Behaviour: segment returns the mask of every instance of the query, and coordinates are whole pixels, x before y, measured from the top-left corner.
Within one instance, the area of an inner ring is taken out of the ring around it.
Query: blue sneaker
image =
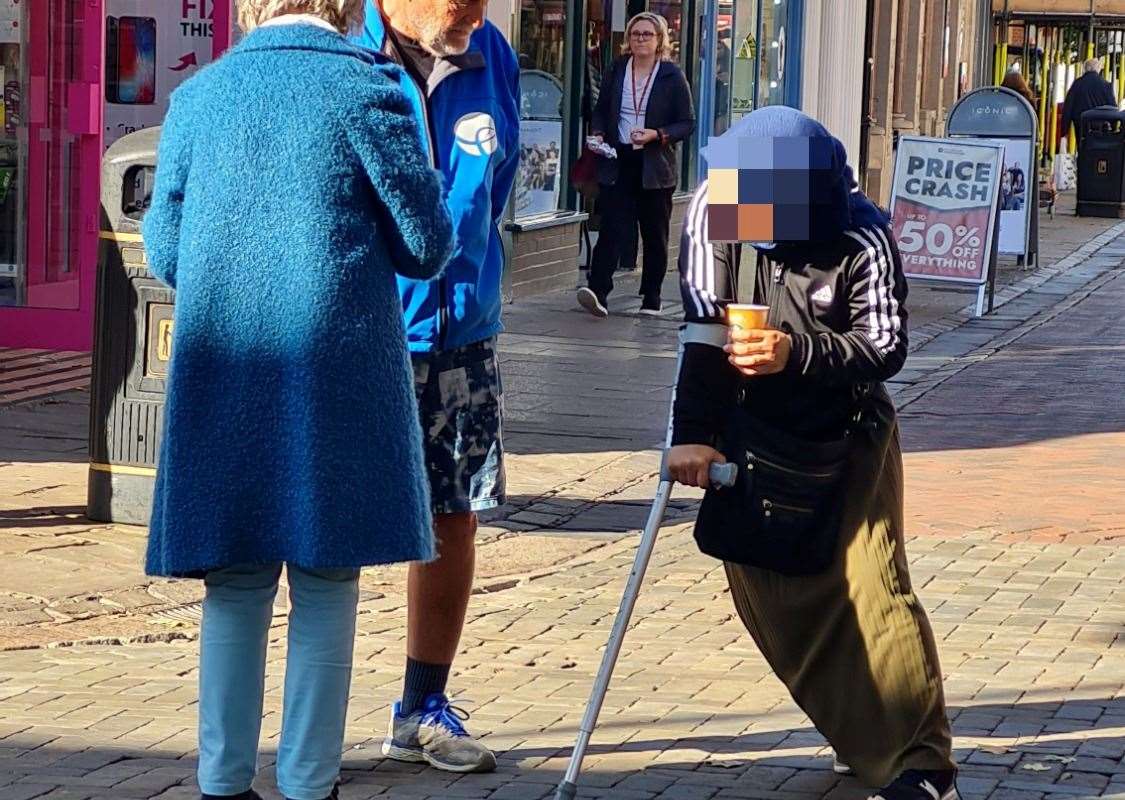
[[[392,709],[388,734],[382,746],[383,756],[405,762],[423,762],[441,770],[459,773],[492,772],[497,766],[495,755],[467,732],[463,724],[469,717],[468,713],[453,705],[445,695],[435,694],[426,698],[422,708],[409,715],[401,715],[401,703],[396,702]]]

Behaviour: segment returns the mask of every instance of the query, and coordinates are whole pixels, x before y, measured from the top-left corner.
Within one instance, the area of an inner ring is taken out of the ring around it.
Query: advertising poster
[[[562,133],[562,120],[522,120],[520,124],[520,164],[515,193],[515,213],[518,218],[554,212],[558,209],[560,189],[560,168]]]
[[[126,134],[162,123],[172,91],[212,59],[212,30],[215,0],[106,0],[105,147],[109,146]]]
[[[1004,147],[1004,162],[1001,173],[999,232],[998,253],[1014,255],[1025,255],[1027,229],[1030,211],[1029,206],[1033,195],[1030,181],[1036,179],[1031,139],[1004,139],[1000,140],[977,140]]]
[[[0,44],[19,44],[21,40],[21,5],[20,0],[0,0]]]
[[[892,228],[901,253],[906,276],[980,285],[988,281],[990,260],[1003,160],[1003,146],[959,140],[902,137],[899,142],[891,201]]]

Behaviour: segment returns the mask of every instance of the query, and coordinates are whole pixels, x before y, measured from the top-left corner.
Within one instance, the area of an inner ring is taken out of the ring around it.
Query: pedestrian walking
[[[924,610],[911,587],[903,539],[903,477],[896,411],[881,383],[899,371],[907,355],[906,286],[899,255],[884,214],[855,187],[843,147],[819,123],[792,109],[774,107],[752,112],[723,137],[803,141],[807,160],[822,167],[785,172],[789,182],[808,185],[808,236],[751,245],[713,244],[708,182],[697,190],[689,210],[679,259],[686,320],[684,361],[677,388],[669,471],[679,483],[707,487],[710,464],[735,461],[741,474],[734,489],[707,492],[694,532],[702,551],[723,559],[736,610],[770,665],[839,756],[864,781],[883,788],[874,796],[886,800],[953,800],[956,775],[935,640]],[[767,323],[724,328],[724,310],[736,296],[741,302],[769,306]],[[777,178],[771,168],[756,178],[768,182]],[[794,209],[777,211],[779,221]]]
[[[452,224],[394,65],[349,43],[343,34],[362,22],[364,0],[238,0],[238,19],[247,36],[216,63],[183,84],[172,96],[159,147],[155,188],[142,229],[152,272],[177,292],[171,362],[146,566],[151,575],[202,578],[206,587],[200,639],[198,783],[204,797],[252,798],[261,721],[268,635],[281,568],[287,566],[290,600],[283,722],[277,758],[277,787],[289,800],[320,800],[336,794],[349,692],[360,566],[432,559],[434,552],[429,498],[396,275],[422,280],[438,275],[452,248]]]
[[[1038,108],[1036,99],[1032,94],[1027,82],[1018,68],[1013,68],[1008,70],[1001,84],[1004,87],[1016,92],[1027,101],[1032,108],[1036,116],[1038,116]]]
[[[458,244],[441,280],[399,280],[413,365],[439,556],[433,563],[411,565],[408,577],[408,631],[403,696],[393,707],[382,752],[395,759],[425,763],[452,772],[490,771],[497,765],[493,753],[466,731],[466,713],[451,704],[446,685],[462,632],[474,575],[477,513],[505,502],[502,387],[495,341],[501,329],[501,280],[505,261],[499,228],[519,166],[519,71],[515,53],[498,29],[484,18],[486,0],[369,0],[361,43],[405,67],[404,83],[432,159],[443,175]]]
[[[589,272],[588,285],[577,292],[580,306],[597,317],[608,317],[607,298],[614,288],[613,275],[638,223],[643,249],[641,314],[661,314],[661,290],[668,259],[668,243],[673,193],[679,182],[678,143],[689,137],[696,126],[690,89],[682,70],[671,61],[672,46],[667,22],[658,14],[646,12],[634,16],[627,25],[624,55],[616,60],[606,73],[593,114],[591,127],[593,140],[614,148],[616,158],[599,157],[598,178],[601,188],[601,225]]]
[[[1105,106],[1117,106],[1117,100],[1112,85],[1101,76],[1102,63],[1100,59],[1092,58],[1085,62],[1083,76],[1074,81],[1066,95],[1063,110],[1061,136],[1067,137],[1073,124],[1076,131],[1077,143],[1081,149],[1082,141],[1081,119],[1084,113],[1090,110]]]

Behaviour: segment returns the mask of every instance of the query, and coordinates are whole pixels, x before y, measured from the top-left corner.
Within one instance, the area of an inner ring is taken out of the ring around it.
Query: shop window
[[[24,194],[22,187],[26,180],[26,148],[20,141],[20,130],[22,126],[25,64],[25,47],[22,34],[23,24],[20,5],[12,0],[0,0],[0,305],[14,305],[22,302],[23,287],[21,269],[23,240],[21,223]]]
[[[791,78],[788,74],[790,66],[789,48],[795,44],[789,22],[790,0],[775,0],[771,3],[765,3],[762,9],[761,38],[763,49],[760,55],[760,75],[758,93],[759,106],[786,104],[788,84]]]
[[[649,3],[648,10],[664,17],[669,27],[672,50],[672,58],[687,74],[691,74],[687,61],[689,55],[684,44],[684,5],[683,0],[653,0]]]
[[[732,57],[731,72],[733,79],[729,90],[731,99],[730,110],[732,124],[753,110],[756,85],[755,77],[760,49],[758,43],[759,3],[755,0],[737,0],[734,4],[732,44]]]
[[[551,213],[559,209],[563,179],[561,157],[563,146],[564,67],[566,59],[566,4],[564,0],[524,0],[520,9],[519,63],[521,70],[520,166],[514,193],[515,217],[522,218]]]
[[[757,52],[758,0],[721,0],[718,5],[715,59],[714,119],[710,135],[719,135],[753,109]]]
[[[106,0],[105,35],[105,85],[104,144],[106,148],[127,133],[162,124],[171,92],[213,59],[213,16],[216,0],[187,0],[183,2],[149,5],[130,0]]]
[[[0,0],[0,86],[4,87],[0,129],[0,304],[71,310],[79,306],[78,250],[79,244],[77,207],[79,190],[77,136],[70,129],[67,90],[78,79],[79,27],[83,10],[78,0],[51,0],[33,5],[19,0]],[[35,119],[28,111],[38,108]],[[29,237],[29,225],[36,236]]]

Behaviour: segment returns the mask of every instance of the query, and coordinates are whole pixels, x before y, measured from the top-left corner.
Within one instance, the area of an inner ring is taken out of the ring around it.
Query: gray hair
[[[366,0],[237,0],[239,25],[244,32],[248,33],[270,19],[285,14],[309,14],[324,20],[343,34],[358,28],[363,23]]]
[[[1100,59],[1096,58],[1091,58],[1084,63],[1085,72],[1089,73],[1092,72],[1101,72],[1102,68],[1102,63]]]

